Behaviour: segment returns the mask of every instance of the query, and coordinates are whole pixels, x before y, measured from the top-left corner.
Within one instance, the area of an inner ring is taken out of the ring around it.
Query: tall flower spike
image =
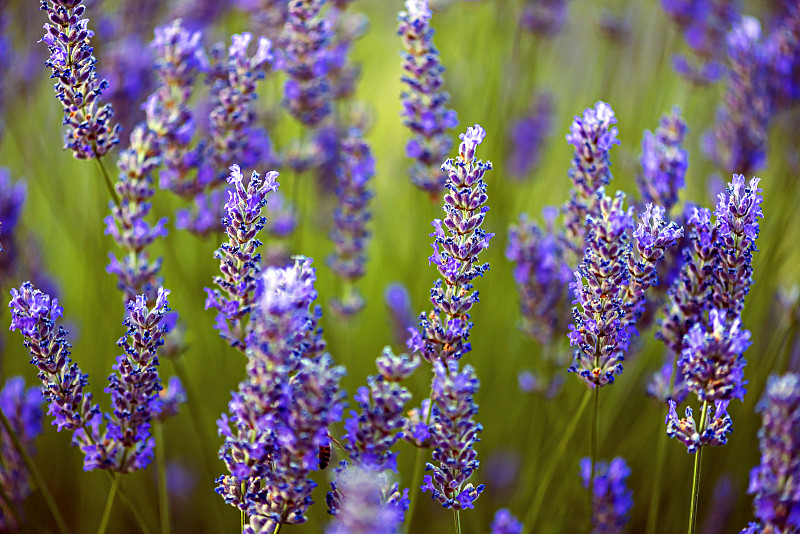
[[[432,224],[436,230],[429,236],[434,237],[433,252],[428,261],[436,266],[442,278],[435,281],[429,297],[434,308],[428,316],[420,315],[420,331],[413,330],[408,341],[409,348],[418,353],[427,361],[458,359],[471,350],[468,338],[471,327],[469,311],[478,298],[478,291],[472,291],[472,280],[488,270],[488,264],[478,264],[478,255],[486,248],[494,234],[486,232],[480,227],[489,208],[485,205],[488,199],[483,175],[492,168],[491,163],[477,160],[475,156],[477,146],[485,139],[486,131],[476,124],[460,135],[461,141],[458,159],[448,159],[441,167],[448,177],[443,209],[446,214],[444,220],[435,219]]]
[[[423,491],[430,491],[432,498],[438,501],[443,507],[458,510],[474,508],[474,502],[484,490],[483,483],[476,487],[467,481],[479,465],[474,446],[483,427],[473,419],[479,409],[472,399],[480,386],[474,370],[469,364],[459,369],[459,360],[449,360],[446,364],[441,361],[434,361],[434,374],[431,393],[431,446],[433,450],[433,460],[439,462],[438,466],[431,463],[426,464],[425,470],[433,473],[424,477]]]
[[[688,152],[682,147],[688,129],[685,121],[681,118],[679,107],[674,107],[671,113],[662,116],[659,127],[655,133],[645,131],[642,143],[642,152],[640,160],[642,171],[637,177],[637,181],[643,204],[651,203],[663,207],[667,214],[678,201],[678,193],[685,185],[685,176],[688,166]]]
[[[548,92],[541,92],[534,95],[528,114],[515,121],[509,129],[509,137],[513,147],[507,163],[507,167],[512,175],[519,180],[529,178],[531,173],[538,165],[544,148],[545,142],[551,133],[554,113],[553,96]]]
[[[458,123],[455,111],[448,109],[449,94],[442,89],[444,82],[442,74],[445,70],[440,61],[439,53],[433,43],[434,30],[430,26],[431,12],[427,0],[405,0],[405,11],[401,11],[398,16],[399,25],[398,32],[404,47],[402,67],[404,72],[401,80],[407,88],[401,94],[403,109],[401,113],[403,124],[411,130],[413,136],[406,146],[407,156],[415,160],[410,170],[412,183],[433,196],[439,194],[445,187],[446,176],[439,168],[440,163],[451,150],[451,141],[447,131],[456,127]]]
[[[23,501],[31,494],[30,477],[28,469],[5,428],[0,428],[0,489],[4,497],[0,502],[0,530],[7,532],[17,531],[22,525],[18,523],[17,518],[23,519]],[[0,392],[0,409],[8,419],[15,434],[21,444],[31,456],[35,453],[34,439],[42,432],[42,420],[43,416],[41,407],[43,400],[40,388],[35,386],[25,390],[25,380],[21,377],[13,377],[8,379]]]
[[[589,457],[581,459],[580,468],[583,486],[592,492],[592,534],[619,534],[623,532],[629,520],[629,514],[633,504],[632,493],[627,486],[627,480],[630,475],[631,471],[623,458],[617,457],[607,463],[603,461],[599,462],[594,467],[593,487],[589,488],[592,471],[592,463]]]
[[[369,146],[363,139],[359,130],[354,127],[342,142],[341,150],[342,158],[337,170],[336,195],[338,199],[338,205],[334,213],[334,228],[331,233],[331,238],[334,243],[335,251],[328,260],[332,270],[342,281],[344,285],[341,297],[334,299],[331,304],[335,314],[345,317],[349,317],[359,312],[364,306],[363,299],[353,285],[359,279],[364,275],[366,264],[365,250],[370,233],[366,227],[371,217],[369,202],[373,195],[368,187],[375,171],[375,162]]]
[[[773,375],[768,380],[765,393],[757,407],[762,416],[763,425],[758,434],[761,454],[760,464],[751,470],[748,493],[754,495],[755,514],[765,528],[765,532],[796,532],[800,527],[800,376],[789,373],[782,376]]]
[[[222,338],[234,347],[244,351],[246,347],[246,339],[253,328],[244,322],[249,315],[254,302],[258,275],[261,269],[261,256],[255,251],[261,244],[257,237],[266,220],[261,214],[267,202],[267,195],[276,192],[279,186],[276,180],[278,172],[269,171],[263,178],[254,170],[246,186],[239,165],[231,165],[228,181],[232,188],[227,192],[228,199],[225,205],[226,216],[223,221],[228,239],[214,254],[220,261],[221,276],[214,277],[214,282],[219,289],[206,288],[207,298],[205,307],[217,309],[216,326]]]
[[[570,193],[570,199],[562,209],[566,231],[566,245],[578,259],[585,246],[586,224],[587,215],[597,215],[597,193],[600,188],[609,184],[611,179],[609,152],[614,144],[619,144],[617,128],[612,126],[617,120],[612,109],[606,102],[598,101],[593,108],[586,109],[582,116],[575,116],[570,128],[570,132],[566,137],[567,141],[574,146],[574,154],[569,174],[573,187]]]
[[[67,127],[64,149],[70,149],[76,159],[90,159],[102,157],[119,141],[120,126],[112,122],[113,110],[109,104],[101,105],[100,96],[109,84],[104,80],[99,80],[95,66],[96,62],[90,42],[94,32],[88,29],[88,19],[81,17],[86,9],[81,0],[41,0],[41,9],[47,13],[49,23],[44,25],[45,34],[42,39],[48,46],[50,56],[46,63],[52,70],[51,78],[57,79],[54,89],[64,109],[64,123]]]

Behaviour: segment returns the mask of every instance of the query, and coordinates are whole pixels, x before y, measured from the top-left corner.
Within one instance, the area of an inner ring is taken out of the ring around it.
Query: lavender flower
[[[235,4],[241,9],[247,12],[253,26],[257,29],[257,33],[264,35],[273,42],[277,42],[280,36],[288,17],[288,6],[287,2],[280,0],[235,0]]]
[[[750,522],[747,527],[740,531],[740,534],[763,534],[763,529],[758,523]]]
[[[405,508],[391,499],[392,494],[390,481],[385,476],[378,476],[369,469],[355,466],[339,472],[335,483],[342,496],[335,519],[326,530],[326,534],[392,534],[398,532],[403,519]]]
[[[0,168],[0,225],[2,248],[3,253],[0,257],[0,284],[3,284],[13,276],[18,269],[19,257],[17,240],[15,236],[15,232],[27,194],[27,187],[25,182],[21,180],[12,183],[10,172],[5,168]]]
[[[50,57],[46,63],[53,71],[52,77],[57,80],[54,89],[64,109],[64,123],[67,127],[64,149],[71,149],[76,159],[100,158],[119,142],[120,125],[110,122],[114,112],[110,105],[100,105],[100,96],[107,87],[107,82],[98,80],[90,39],[94,34],[88,27],[88,19],[80,19],[86,9],[81,0],[41,0],[41,9],[47,12],[49,23],[44,25],[45,34],[42,39],[48,46]]]
[[[393,282],[386,287],[384,294],[385,300],[390,316],[390,320],[395,341],[399,344],[404,344],[408,334],[409,328],[413,329],[415,324],[415,318],[411,310],[411,299],[407,288],[401,282]]]
[[[375,164],[369,145],[365,142],[357,129],[352,129],[342,143],[342,158],[341,165],[337,170],[337,191],[338,205],[334,213],[334,228],[331,234],[331,238],[335,246],[335,251],[328,260],[332,270],[345,284],[342,297],[332,300],[332,307],[335,313],[343,317],[350,317],[362,309],[364,305],[363,299],[353,285],[355,281],[363,277],[366,265],[365,247],[370,234],[366,227],[371,217],[369,202],[373,195],[367,187],[375,171]]]
[[[445,69],[440,62],[439,53],[433,43],[433,30],[430,25],[432,13],[428,5],[428,0],[405,0],[405,11],[401,11],[398,16],[399,25],[398,29],[404,48],[402,67],[404,72],[401,80],[408,88],[401,93],[403,124],[411,130],[413,136],[406,146],[407,156],[415,160],[410,170],[412,183],[433,196],[440,193],[445,187],[446,175],[437,167],[451,150],[451,142],[446,130],[457,127],[456,113],[446,107],[450,97],[442,88],[444,81],[442,75]]]
[[[528,114],[513,122],[509,130],[509,137],[513,147],[507,163],[507,167],[512,175],[519,179],[525,178],[538,166],[544,147],[545,142],[551,133],[554,112],[553,107],[553,96],[548,92],[540,92],[535,95]]]
[[[727,436],[732,430],[732,419],[726,411],[730,401],[715,401],[714,406],[704,408],[699,427],[694,421],[692,408],[687,406],[683,420],[678,418],[675,400],[668,400],[669,410],[665,422],[667,426],[666,432],[668,437],[677,439],[687,447],[687,453],[694,454],[702,446],[721,446],[727,444]]]
[[[646,387],[646,394],[658,401],[665,404],[672,400],[678,404],[682,404],[688,393],[687,387],[682,375],[676,368],[676,359],[674,354],[670,353],[665,359],[664,363],[660,369],[653,374],[651,379]]]
[[[450,359],[446,364],[439,360],[433,362],[434,372],[431,394],[431,445],[433,449],[433,459],[439,462],[438,467],[431,463],[426,464],[425,470],[433,473],[424,477],[423,491],[430,491],[432,498],[438,501],[443,507],[458,510],[474,508],[474,502],[484,490],[483,483],[476,487],[466,482],[479,465],[474,445],[479,440],[478,436],[483,427],[473,419],[479,409],[472,399],[480,386],[474,370],[468,363],[460,370],[458,360]]]
[[[566,0],[526,0],[519,21],[521,27],[531,33],[545,37],[552,37],[559,33],[568,17]]]
[[[468,313],[474,303],[478,301],[478,292],[472,292],[472,280],[488,270],[488,264],[478,264],[478,254],[486,248],[494,234],[486,232],[480,227],[489,208],[485,204],[488,198],[483,174],[492,168],[490,163],[475,159],[476,148],[487,135],[482,127],[476,125],[460,135],[461,141],[458,159],[449,159],[441,166],[448,176],[447,187],[449,192],[444,195],[444,210],[446,215],[444,220],[435,219],[432,224],[436,230],[430,236],[435,238],[432,244],[434,252],[429,258],[429,262],[435,264],[442,278],[436,281],[431,291],[433,310],[428,316],[420,315],[420,331],[413,330],[407,346],[431,363],[438,360],[459,359],[472,348],[467,341],[472,324]]]
[[[214,283],[220,288],[213,290],[206,288],[207,298],[205,307],[218,310],[216,327],[220,332],[220,336],[234,347],[244,351],[246,347],[246,338],[250,335],[252,326],[243,322],[250,313],[254,303],[258,275],[261,269],[261,259],[256,250],[261,244],[257,237],[259,231],[264,228],[265,218],[260,214],[267,201],[267,195],[276,191],[279,186],[276,180],[279,174],[273,170],[262,177],[254,170],[247,185],[238,165],[231,165],[228,181],[232,187],[228,192],[228,199],[225,205],[227,215],[223,222],[229,239],[214,254],[220,261],[221,276],[214,277]]]
[[[748,493],[754,494],[755,515],[765,527],[765,532],[796,532],[800,527],[800,376],[788,373],[782,376],[770,376],[765,392],[756,409],[762,414],[763,425],[758,434],[760,443],[761,459],[760,464],[751,470]]]
[[[331,29],[327,20],[319,14],[326,0],[297,0],[289,3],[287,20],[282,38],[284,45],[279,67],[286,72],[289,78],[284,87],[284,98],[282,103],[292,116],[306,126],[316,126],[331,113],[331,102],[330,88],[326,79],[328,46],[331,38]]]
[[[18,530],[21,526],[16,519],[22,518],[22,506],[24,501],[31,493],[28,470],[21,456],[4,428],[0,428],[0,489],[4,497],[0,502],[0,531],[9,532]],[[26,388],[23,377],[12,377],[7,380],[0,392],[0,409],[8,420],[19,441],[31,456],[35,453],[34,439],[42,432],[42,412],[41,407],[43,400],[39,387]]]
[[[800,98],[800,50],[800,6],[790,3],[785,3],[780,6],[780,10],[764,43],[768,73],[768,87],[773,114],[779,112],[791,106]]]
[[[764,46],[761,40],[761,29],[757,18],[743,17],[728,35],[727,40],[730,67],[726,91],[721,105],[717,110],[713,130],[707,133],[703,141],[704,149],[719,167],[730,172],[738,172],[748,175],[761,169],[766,161],[767,128],[770,120],[770,106],[767,83],[768,79]]]
[[[497,510],[490,528],[492,529],[491,534],[522,534],[523,528],[522,523],[515,518],[508,509],[504,509]]]
[[[566,244],[575,256],[580,256],[585,246],[585,222],[588,215],[597,213],[597,192],[599,188],[609,184],[611,179],[609,152],[614,144],[619,144],[617,128],[610,126],[617,122],[612,108],[604,102],[598,101],[593,108],[586,109],[582,116],[575,116],[566,139],[575,149],[569,176],[573,184],[568,203],[562,208],[566,230]]]
[[[608,463],[601,461],[594,466],[593,486],[590,490],[592,494],[592,534],[618,534],[624,531],[629,519],[629,512],[633,505],[632,493],[627,487],[627,480],[631,472],[624,459],[620,457],[616,457]],[[592,471],[592,460],[587,457],[580,460],[580,469],[584,487],[589,488]]]
[[[678,201],[678,193],[685,185],[685,176],[688,166],[688,152],[682,147],[687,131],[686,122],[680,117],[680,108],[674,107],[671,114],[662,116],[659,127],[654,134],[646,130],[642,143],[642,154],[640,160],[642,172],[636,177],[643,203],[651,203],[663,207],[667,214]]]

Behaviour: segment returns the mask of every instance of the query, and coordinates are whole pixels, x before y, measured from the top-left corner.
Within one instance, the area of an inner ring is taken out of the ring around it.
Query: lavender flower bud
[[[559,33],[568,17],[567,8],[567,2],[564,0],[526,0],[519,21],[520,26],[528,32],[545,37],[553,37]]]
[[[750,522],[747,527],[746,527],[740,531],[740,534],[763,534],[763,528],[758,523]]]
[[[586,109],[581,117],[575,116],[566,139],[575,149],[571,167],[568,174],[573,184],[568,203],[562,208],[566,230],[566,245],[578,257],[584,248],[585,231],[585,222],[588,215],[597,213],[597,190],[610,183],[611,178],[609,153],[614,144],[619,144],[617,128],[610,126],[617,122],[612,108],[604,102],[598,101],[593,108]]]
[[[18,269],[19,252],[15,232],[27,194],[26,182],[22,181],[12,182],[10,172],[5,168],[0,168],[0,232],[2,232],[2,249],[3,253],[0,257],[0,281],[8,281]]]
[[[432,498],[438,501],[445,508],[460,510],[474,507],[473,503],[485,489],[483,483],[475,487],[467,481],[479,465],[474,445],[479,440],[478,436],[482,430],[482,426],[473,419],[479,409],[472,399],[480,386],[473,367],[467,364],[460,370],[458,360],[449,360],[446,365],[441,360],[433,361],[434,369],[431,399],[432,408],[431,443],[433,450],[433,459],[439,462],[438,466],[427,462],[425,470],[433,473],[424,477],[423,492],[430,491]]]
[[[434,237],[432,245],[434,251],[428,262],[435,264],[442,278],[435,282],[431,291],[433,310],[428,317],[421,315],[419,323],[421,331],[413,330],[407,346],[428,361],[458,359],[472,348],[467,341],[472,324],[469,320],[469,310],[478,299],[478,293],[471,291],[473,287],[471,281],[488,270],[488,264],[478,264],[478,255],[486,248],[494,234],[486,232],[480,227],[488,210],[486,184],[483,180],[484,173],[492,168],[490,163],[475,159],[476,148],[483,140],[486,134],[482,127],[476,125],[460,135],[461,141],[458,159],[448,159],[442,166],[442,170],[448,175],[447,188],[449,192],[444,195],[445,220],[435,219],[432,224],[436,230],[429,236]],[[446,322],[442,324],[442,315]]]
[[[256,250],[261,244],[257,237],[260,230],[264,228],[265,218],[260,214],[267,201],[267,195],[276,191],[279,186],[277,180],[278,172],[269,171],[263,178],[254,170],[246,186],[239,165],[231,165],[228,181],[233,188],[227,192],[228,199],[225,205],[226,216],[223,221],[228,239],[214,254],[220,261],[221,276],[214,277],[214,282],[219,289],[207,289],[206,309],[213,308],[218,310],[216,327],[220,332],[220,336],[234,347],[244,351],[246,344],[245,340],[251,331],[251,326],[244,323],[254,303],[258,275],[261,269],[261,259]]]
[[[385,300],[390,316],[390,320],[396,344],[404,344],[408,333],[409,329],[414,329],[415,319],[411,309],[411,299],[407,288],[401,282],[393,282],[386,287],[384,294]]]
[[[663,207],[667,214],[678,201],[678,193],[685,185],[685,176],[688,166],[688,152],[682,147],[688,129],[686,123],[681,117],[679,107],[673,107],[671,114],[662,116],[659,127],[654,134],[646,130],[642,143],[642,154],[640,160],[642,172],[636,177],[643,203],[650,203]]]
[[[512,124],[509,130],[509,137],[513,147],[506,166],[512,175],[518,179],[525,179],[538,165],[543,151],[545,142],[551,133],[554,112],[553,96],[548,92],[540,92],[535,95],[531,104],[529,113]]]
[[[653,374],[651,379],[646,388],[646,394],[658,401],[665,404],[672,400],[678,404],[682,404],[688,394],[688,390],[681,371],[676,372],[676,365],[675,356],[671,353],[667,355],[664,363],[660,369]]]
[[[508,509],[503,508],[497,511],[490,527],[492,529],[491,534],[522,534],[523,524],[514,517]]]
[[[406,154],[415,161],[410,170],[412,183],[433,196],[440,193],[445,187],[446,176],[438,166],[451,150],[451,141],[446,131],[458,125],[455,111],[448,109],[449,94],[442,89],[444,82],[442,74],[445,70],[440,61],[439,53],[433,43],[434,30],[430,27],[431,11],[426,0],[405,0],[405,11],[401,11],[398,16],[399,25],[397,34],[401,37],[404,49],[402,66],[404,73],[401,80],[407,88],[401,94],[403,124],[411,130],[413,136],[406,146]]]
[[[753,468],[750,474],[749,494],[754,494],[755,515],[765,527],[765,532],[794,532],[800,529],[800,376],[789,373],[782,376],[770,376],[765,392],[756,409],[762,414],[763,425],[758,434],[760,444],[761,458],[760,465]]]
[[[159,391],[159,398],[160,406],[154,415],[154,419],[162,423],[167,419],[178,414],[180,404],[186,402],[187,398],[186,391],[180,379],[176,376],[171,376],[166,387]]]
[[[388,500],[387,489],[392,484],[385,476],[378,476],[370,470],[355,466],[339,472],[335,484],[342,497],[336,513],[336,518],[326,530],[326,534],[393,534],[398,532],[400,526],[403,521],[404,509],[393,502]]]
[[[594,473],[593,486],[590,490],[592,494],[592,534],[619,534],[623,532],[629,520],[629,514],[633,504],[632,493],[627,487],[627,480],[630,475],[631,471],[622,457],[616,457],[610,462],[599,461],[594,467]],[[580,461],[580,469],[584,487],[588,489],[591,480],[592,462],[587,456]]]
[[[709,412],[701,416],[701,423],[699,429],[695,422],[691,407],[687,406],[684,418],[679,420],[676,409],[676,401],[668,400],[669,410],[665,422],[667,426],[666,432],[668,437],[677,439],[687,447],[687,453],[694,454],[702,446],[721,446],[727,443],[727,436],[732,430],[732,420],[727,411],[729,401],[715,401],[715,406],[706,408]]]
[[[237,7],[246,11],[254,27],[258,29],[257,33],[264,35],[273,42],[277,42],[280,36],[288,17],[288,3],[283,0],[234,0]]]
[[[100,97],[109,84],[104,80],[98,80],[90,39],[95,33],[87,28],[89,20],[81,17],[86,9],[81,0],[41,0],[41,9],[47,13],[49,23],[44,25],[45,34],[42,40],[48,47],[50,55],[46,65],[52,69],[51,78],[57,79],[54,89],[64,109],[64,123],[67,127],[64,149],[71,149],[76,159],[91,159],[101,157],[119,142],[120,125],[110,122],[114,112],[109,104],[101,105]]]
[[[800,6],[791,3],[787,3],[780,6],[779,14],[773,22],[771,30],[764,43],[767,70],[769,75],[768,82],[769,96],[773,113],[777,113],[789,107],[800,98],[800,42]]]

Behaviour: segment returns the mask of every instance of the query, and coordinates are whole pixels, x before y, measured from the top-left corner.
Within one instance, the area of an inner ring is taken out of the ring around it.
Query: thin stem
[[[109,193],[115,205],[118,207],[120,206],[120,201],[118,196],[113,186],[108,173],[102,161],[102,157],[96,157],[94,158],[98,165]]]
[[[245,523],[245,512],[244,510],[240,510],[240,530],[243,531],[244,531]]]
[[[523,522],[523,532],[530,532],[532,523],[537,517],[550,481],[551,480],[560,461],[566,450],[567,444],[575,432],[582,415],[589,403],[592,393],[591,391],[587,390],[581,403],[577,410],[573,416],[566,431],[562,434],[562,438],[557,447],[555,455],[552,460],[546,463],[546,470],[543,474],[537,481],[537,490]]]
[[[666,452],[666,445],[668,438],[662,432],[659,439],[656,460],[655,473],[653,479],[653,487],[649,504],[648,515],[646,530],[646,534],[655,534],[662,487],[661,480],[662,480],[664,463]]]
[[[406,515],[406,520],[403,527],[403,534],[408,534],[412,522],[420,489],[418,482],[422,472],[422,461],[423,447],[418,447],[414,464],[414,470],[412,476],[411,496],[409,506],[408,512]],[[428,397],[428,412],[425,419],[425,424],[427,425],[432,411],[432,407],[430,404],[433,391],[431,390]]]
[[[165,444],[163,434],[163,426],[161,422],[156,422],[154,430],[156,442],[156,457],[158,477],[159,510],[161,534],[170,534],[171,530],[170,525],[169,498],[167,484],[165,449]]]
[[[456,534],[461,534],[460,523],[460,519],[458,515],[458,510],[454,509],[453,510],[453,519],[455,531]]]
[[[700,475],[701,467],[702,443],[698,448],[695,457],[693,475],[693,481],[688,534],[695,534],[696,530],[697,512],[699,497]],[[707,413],[708,401],[706,400],[703,404],[700,424],[698,430],[702,434],[705,428]]]
[[[591,463],[590,480],[588,488],[589,502],[589,520],[591,525],[593,513],[593,500],[594,484],[597,460],[599,421],[599,387],[595,385],[593,393],[593,412],[591,432]]]
[[[120,484],[117,489],[120,498],[125,505],[133,515],[139,528],[143,534],[152,534],[138,509],[132,502],[124,491],[120,482]],[[107,470],[106,473],[113,484],[115,476],[110,473]]]
[[[3,411],[0,409],[0,422],[11,439],[14,446],[20,455],[38,487],[41,491],[42,495],[56,522],[59,530],[62,534],[69,534],[69,530],[45,481],[28,452],[19,439],[10,422]]]
[[[104,534],[109,522],[111,510],[113,507],[113,503],[116,496],[120,478],[119,473],[115,473],[111,489],[108,496],[101,520],[100,524],[97,531],[97,534]]]

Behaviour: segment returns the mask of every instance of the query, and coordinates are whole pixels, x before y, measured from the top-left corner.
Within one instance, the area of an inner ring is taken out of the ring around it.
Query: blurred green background
[[[478,449],[481,466],[471,480],[488,484],[475,509],[461,514],[464,533],[488,532],[493,512],[505,506],[522,519],[540,478],[587,388],[572,375],[552,401],[524,394],[517,389],[517,373],[524,368],[544,370],[540,346],[517,331],[518,302],[510,265],[504,258],[507,228],[524,210],[536,219],[544,205],[561,205],[568,197],[571,147],[564,139],[573,116],[603,99],[616,110],[621,146],[612,149],[612,189],[622,189],[633,198],[643,129],[655,130],[660,116],[678,104],[690,129],[686,145],[691,158],[682,199],[713,207],[705,184],[714,171],[729,182],[732,169],[717,169],[701,155],[700,137],[710,126],[725,83],[701,89],[675,75],[668,58],[686,45],[657,2],[570,1],[568,22],[556,37],[538,40],[517,28],[520,0],[453,1],[434,13],[435,41],[446,69],[446,88],[461,122],[457,132],[479,122],[488,134],[477,155],[495,165],[487,176],[490,209],[484,227],[497,235],[484,257],[492,269],[475,283],[482,299],[473,310],[472,353],[467,356],[481,380],[479,421],[485,426]],[[96,166],[62,151],[61,109],[52,92],[41,36],[44,14],[11,1],[11,8],[28,15],[11,29],[16,46],[34,46],[42,58],[25,91],[6,84],[5,133],[0,150],[0,163],[29,185],[20,231],[39,239],[46,271],[58,282],[74,359],[90,377],[90,389],[103,408],[109,406],[103,388],[118,348],[123,310],[115,278],[105,272],[107,254],[117,246],[103,233],[108,197]],[[367,275],[359,284],[368,304],[357,318],[345,324],[329,314],[328,302],[339,288],[324,260],[333,247],[327,237],[335,198],[319,197],[308,179],[299,187],[306,196],[301,253],[315,258],[325,334],[333,357],[348,368],[344,387],[352,394],[374,370],[374,359],[393,338],[382,291],[392,280],[408,286],[416,312],[429,309],[428,293],[437,271],[428,265],[430,220],[441,216],[441,205],[410,185],[403,146],[410,135],[400,122],[400,42],[395,33],[399,0],[363,0],[349,8],[369,15],[370,32],[355,44],[354,58],[364,66],[356,97],[368,103],[375,115],[367,137],[377,160]],[[744,326],[752,331],[753,346],[746,352],[749,387],[744,402],[730,405],[735,428],[726,447],[707,450],[703,458],[699,525],[712,515],[714,485],[729,476],[733,501],[717,532],[738,532],[752,517],[752,499],[745,494],[749,470],[759,459],[756,434],[761,419],[753,411],[769,374],[787,370],[787,353],[797,330],[776,305],[777,290],[798,283],[798,176],[788,159],[800,144],[792,127],[797,111],[778,117],[770,132],[768,164],[761,173],[765,214],[754,262],[755,280],[744,311]],[[219,267],[212,255],[221,238],[200,239],[172,227],[173,213],[182,204],[174,195],[158,192],[153,212],[170,217],[170,235],[153,246],[152,256],[164,256],[163,275],[172,306],[187,324],[188,351],[183,357],[204,427],[195,435],[186,409],[164,426],[167,457],[191,472],[195,487],[171,498],[174,532],[235,532],[240,515],[213,492],[214,483],[203,475],[203,461],[210,463],[215,477],[224,473],[215,423],[244,372],[244,357],[221,341],[213,328],[214,313],[204,310],[205,292]],[[644,396],[645,382],[662,361],[663,348],[646,329],[639,349],[628,356],[623,375],[601,394],[600,458],[623,455],[630,464],[634,504],[628,532],[644,532],[659,440],[665,440],[664,409]],[[46,420],[36,459],[74,532],[95,531],[110,483],[105,473],[82,471],[82,454]],[[589,453],[590,416],[587,410],[560,463],[532,532],[585,532],[587,508],[578,473],[578,460]],[[526,110],[535,89],[552,90],[555,106],[554,125],[538,167],[525,181],[512,180],[504,167],[511,147],[507,132],[512,121]],[[687,521],[693,459],[677,441],[668,442],[657,532],[681,532]],[[159,521],[154,468],[125,477],[122,485],[155,533]],[[30,385],[37,381],[18,333],[3,334],[2,377],[23,374]],[[452,529],[452,515],[422,494],[412,531],[433,533]],[[329,520],[324,502],[328,473],[321,473],[307,525],[286,527],[286,532],[320,532]],[[39,492],[27,500],[28,532],[56,531]],[[625,20],[631,32],[615,41],[604,36],[597,24],[604,9]],[[206,45],[249,28],[246,17],[235,13],[220,21]],[[116,501],[110,532],[138,532],[126,506]],[[400,444],[400,482],[407,487],[422,483],[410,478],[415,449]],[[415,404],[427,396],[430,372],[424,364],[410,382]],[[287,120],[273,136],[277,147],[285,146],[298,127]],[[272,105],[278,81],[272,78],[256,105]],[[767,4],[747,3],[744,13],[766,14]],[[104,1],[91,7],[113,13],[114,2]],[[162,361],[161,376],[173,375],[172,362]],[[99,67],[103,64],[103,43],[95,43]],[[287,172],[279,180],[285,188],[294,177]],[[5,281],[4,294],[22,281]],[[10,317],[4,306],[0,324],[8,325]],[[113,168],[116,151],[105,162]]]

